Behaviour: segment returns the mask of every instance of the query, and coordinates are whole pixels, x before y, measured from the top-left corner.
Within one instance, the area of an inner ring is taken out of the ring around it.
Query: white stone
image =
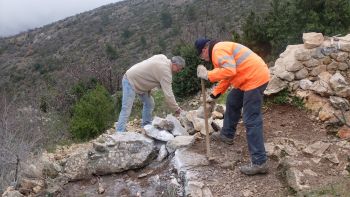
[[[157,158],[157,161],[161,162],[165,158],[168,156],[168,152],[166,148],[166,145],[163,144],[160,148]]]
[[[343,98],[334,96],[330,96],[330,98],[329,99],[333,107],[337,109],[341,109],[346,110],[346,111],[350,109],[350,106],[349,101]]]
[[[193,136],[176,136],[174,139],[167,142],[166,147],[169,153],[172,153],[177,149],[188,147],[189,147],[194,143],[195,139],[195,137]]]
[[[321,33],[311,32],[309,33],[303,33],[303,40],[305,48],[310,49],[315,48],[319,46],[323,43],[324,39],[323,34]]]
[[[172,122],[174,125],[174,130],[173,128],[172,133],[174,136],[189,135],[185,128],[183,127],[178,119],[172,115],[170,115],[170,114],[166,116],[166,120]]]
[[[281,91],[286,88],[287,88],[288,84],[287,83],[276,76],[272,76],[270,81],[265,91],[264,92],[265,95],[269,95],[277,93]]]
[[[146,135],[155,139],[167,142],[168,141],[174,139],[174,136],[172,134],[165,130],[160,130],[156,128],[152,125],[147,125],[144,127]]]
[[[308,146],[303,150],[305,153],[317,156],[322,156],[324,152],[328,149],[331,144],[330,143],[326,143],[321,141],[318,141]]]
[[[310,89],[310,88],[312,85],[313,84],[310,80],[306,79],[302,79],[302,81],[301,79],[299,85],[301,89],[306,90]]]
[[[197,166],[205,166],[209,165],[209,162],[205,155],[199,154],[192,151],[188,149],[179,149],[175,151],[175,155],[173,159],[174,166],[177,170],[178,172],[183,171],[187,169],[190,169]]]

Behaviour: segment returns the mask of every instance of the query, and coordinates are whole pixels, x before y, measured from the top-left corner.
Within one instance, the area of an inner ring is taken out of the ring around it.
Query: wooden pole
[[[203,100],[204,116],[205,122],[206,138],[206,148],[207,158],[211,159],[210,146],[209,132],[208,123],[208,114],[207,109],[206,96],[206,92],[205,83],[204,79],[201,79],[202,92]]]

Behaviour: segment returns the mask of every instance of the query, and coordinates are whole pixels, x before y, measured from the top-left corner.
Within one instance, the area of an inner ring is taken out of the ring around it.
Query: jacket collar
[[[210,40],[209,47],[209,58],[211,64],[212,62],[212,52],[214,45],[218,43],[220,41],[213,40],[211,42]]]

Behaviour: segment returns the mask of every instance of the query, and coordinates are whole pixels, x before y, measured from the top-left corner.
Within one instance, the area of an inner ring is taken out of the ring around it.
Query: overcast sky
[[[33,28],[42,26],[65,18],[85,11],[91,10],[100,6],[115,2],[122,1],[120,0],[0,0],[0,37],[8,36],[16,34]]]

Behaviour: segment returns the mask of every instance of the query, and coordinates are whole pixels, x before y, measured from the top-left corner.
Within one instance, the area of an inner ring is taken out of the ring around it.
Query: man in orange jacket
[[[263,102],[263,93],[266,88],[270,78],[269,70],[265,62],[256,54],[248,48],[240,44],[232,42],[219,42],[204,38],[200,38],[195,41],[195,46],[201,59],[212,63],[214,69],[209,71],[202,65],[197,66],[197,76],[203,79],[218,83],[210,95],[207,100],[212,101],[216,99],[221,95],[225,93],[229,86],[234,87],[228,94],[226,104],[226,108],[223,127],[220,133],[213,134],[212,138],[220,140],[225,143],[229,144],[233,144],[233,139],[236,131],[236,127],[241,115],[242,107],[243,109],[243,120],[246,130],[246,134],[248,143],[248,147],[251,157],[251,163],[240,167],[241,172],[248,175],[262,174],[267,173],[267,158],[264,145],[263,130],[263,122],[261,109]]]

